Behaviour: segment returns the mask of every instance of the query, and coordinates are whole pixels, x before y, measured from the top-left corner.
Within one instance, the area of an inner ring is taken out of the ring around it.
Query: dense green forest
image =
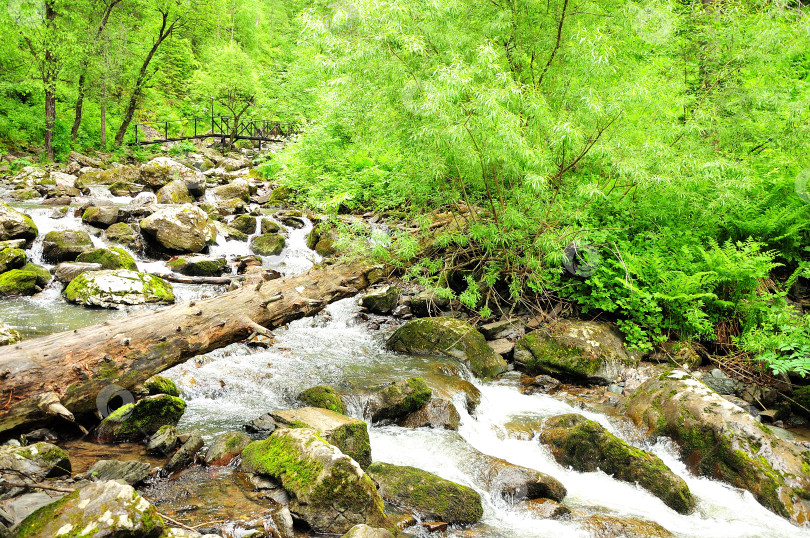
[[[211,112],[299,123],[299,135],[258,171],[292,191],[298,204],[329,214],[373,212],[424,222],[423,237],[431,236],[426,213],[442,210],[458,218],[457,231],[438,238],[434,256],[419,260],[420,238],[402,231],[373,242],[374,248],[355,253],[406,267],[408,275],[455,297],[484,319],[514,307],[564,302],[584,313],[616,320],[630,343],[644,351],[667,339],[693,339],[720,355],[744,359],[779,372],[810,372],[810,317],[797,313],[808,278],[810,145],[810,7],[794,0],[687,0],[649,2],[570,0],[335,0],[6,0],[0,23],[0,151],[19,156],[10,166],[64,159],[70,151],[105,150],[120,159],[138,158],[144,150],[126,149],[137,122],[211,116]],[[350,239],[367,231],[346,227],[346,245],[364,244]]]

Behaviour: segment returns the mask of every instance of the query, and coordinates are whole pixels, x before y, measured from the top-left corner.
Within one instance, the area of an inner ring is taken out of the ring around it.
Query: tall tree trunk
[[[141,94],[148,77],[148,67],[153,57],[160,45],[168,36],[179,21],[177,18],[171,25],[168,25],[168,13],[162,13],[162,23],[158,38],[153,45],[143,63],[134,87],[121,124],[115,138],[115,145],[120,146],[132,121]]]
[[[57,60],[52,49],[53,43],[51,42],[46,47],[44,55],[44,65],[42,71],[42,76],[45,95],[45,113],[46,123],[44,139],[45,150],[48,160],[53,161],[54,157],[53,139],[55,123],[56,109],[56,80],[58,72],[58,68],[56,64]],[[45,3],[45,12],[46,26],[50,32],[54,32],[56,13],[51,0]]]
[[[4,348],[0,356],[0,438],[7,437],[11,430],[43,422],[56,415],[69,420],[96,411],[96,398],[104,387],[114,383],[130,391],[150,376],[183,362],[190,358],[228,345],[302,317],[314,315],[332,301],[351,296],[368,286],[371,268],[357,263],[342,263],[314,269],[306,273],[268,281],[262,271],[246,280],[240,289],[205,300],[180,303],[162,310],[137,313],[93,326],[25,341]]]
[[[88,61],[82,63],[81,71],[78,82],[77,94],[77,98],[75,106],[75,117],[71,132],[71,142],[75,142],[82,121],[83,103],[85,95],[85,89],[86,75],[88,67]],[[116,5],[123,0],[112,0],[105,8],[100,22],[95,35],[96,41],[100,37],[104,30],[111,14]],[[104,134],[101,137],[106,138]]]

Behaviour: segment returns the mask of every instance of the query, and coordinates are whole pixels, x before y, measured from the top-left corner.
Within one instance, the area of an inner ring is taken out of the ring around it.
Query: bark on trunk
[[[130,390],[151,376],[193,357],[250,337],[254,333],[260,334],[296,319],[317,313],[330,302],[353,295],[368,286],[370,267],[355,264],[339,264],[276,280],[267,280],[258,274],[247,279],[242,288],[210,299],[181,303],[156,312],[143,312],[82,329],[37,338],[3,348],[0,360],[0,438],[6,437],[11,430],[41,422],[56,416],[69,420],[96,410],[96,397],[105,386],[116,384]]]

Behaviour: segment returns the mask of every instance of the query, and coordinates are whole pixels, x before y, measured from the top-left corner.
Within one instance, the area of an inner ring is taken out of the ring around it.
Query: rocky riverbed
[[[103,389],[88,433],[60,422],[0,437],[0,536],[246,537],[440,535],[457,536],[810,536],[810,443],[800,434],[807,423],[806,410],[789,402],[810,403],[810,395],[801,388],[785,399],[785,387],[761,387],[732,379],[686,343],[669,343],[648,357],[627,349],[613,324],[593,320],[539,317],[526,313],[473,325],[456,304],[412,284],[389,277],[359,297],[338,301],[316,316],[187,361],[132,390]],[[254,167],[266,157],[250,150],[225,156],[202,146],[196,154],[156,156],[143,164],[113,164],[75,153],[68,164],[6,173],[0,216],[0,344],[98,323],[139,310],[216,295],[241,284],[241,276],[260,269],[275,277],[300,273],[340,252],[336,233],[326,220],[287,205],[288,191],[264,181]],[[353,216],[352,222],[385,232],[379,215]]]

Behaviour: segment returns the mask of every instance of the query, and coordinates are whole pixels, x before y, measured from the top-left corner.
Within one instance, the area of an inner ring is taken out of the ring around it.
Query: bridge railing
[[[134,145],[139,145],[205,138],[229,138],[233,133],[233,118],[228,116],[213,116],[205,118],[191,118],[172,120],[141,122],[134,125],[135,135]],[[275,141],[295,133],[297,129],[297,124],[280,122],[269,120],[246,119],[240,120],[236,126],[236,139],[245,139],[263,141]],[[147,138],[147,132],[151,130],[157,133],[158,139],[153,136]],[[143,138],[138,134],[142,132]]]

